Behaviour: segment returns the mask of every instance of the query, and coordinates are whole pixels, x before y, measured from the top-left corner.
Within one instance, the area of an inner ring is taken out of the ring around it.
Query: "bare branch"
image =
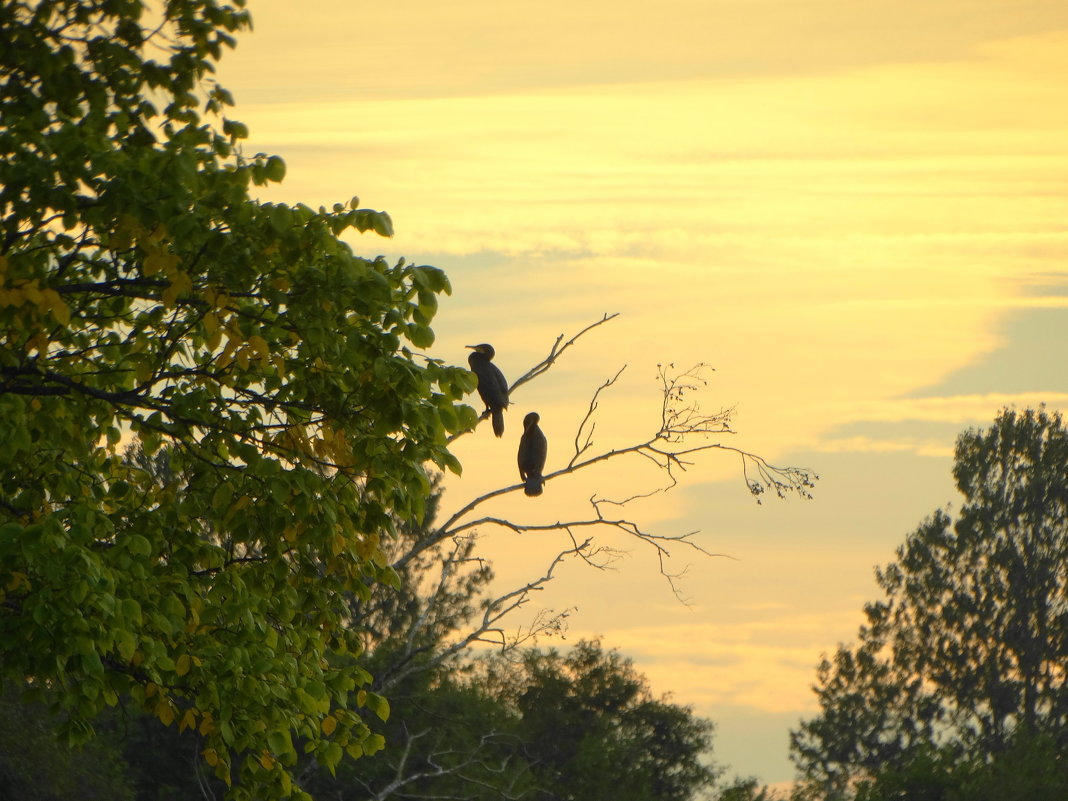
[[[769,489],[781,498],[792,492],[807,498],[816,476],[803,468],[778,468],[761,457],[723,441],[736,434],[731,425],[734,408],[721,408],[711,413],[701,410],[697,400],[712,368],[702,363],[681,371],[671,364],[658,365],[657,376],[661,398],[659,418],[653,417],[650,433],[625,447],[598,451],[594,437],[603,399],[620,381],[625,365],[597,386],[573,437],[573,452],[564,466],[543,476],[546,484],[610,460],[634,459],[659,471],[652,484],[622,497],[589,496],[589,507],[551,522],[529,522],[483,511],[484,504],[522,488],[522,482],[499,487],[467,501],[440,525],[407,531],[390,561],[394,569],[412,585],[401,603],[357,611],[353,620],[393,615],[380,632],[371,632],[385,645],[383,670],[376,671],[375,689],[400,691],[400,682],[418,672],[450,670],[477,646],[490,646],[507,656],[544,635],[560,635],[574,609],[536,611],[525,624],[505,626],[551,582],[564,562],[574,558],[595,569],[608,570],[626,551],[595,541],[597,532],[642,543],[653,551],[661,573],[680,602],[687,603],[680,586],[688,568],[672,569],[670,558],[683,547],[709,557],[728,555],[709,551],[696,542],[697,530],[668,535],[647,529],[628,514],[636,502],[664,493],[678,485],[681,476],[704,452],[725,451],[740,457],[745,485],[758,500]],[[490,735],[461,753],[431,727],[414,733],[404,729],[387,754],[394,774],[365,789],[373,800],[476,798],[486,786],[486,775],[513,769]],[[524,583],[502,590],[492,590],[490,565],[476,555],[477,532],[490,526],[518,534],[556,532],[564,538],[546,568]],[[606,315],[568,339],[559,335],[546,357],[512,384],[511,392],[546,372],[584,334],[618,315]],[[447,775],[457,780],[442,791],[427,782]],[[499,798],[517,798],[523,794],[496,787]]]
[[[584,453],[592,447],[593,441],[592,437],[595,430],[595,423],[592,419],[598,407],[601,392],[615,384],[627,366],[623,365],[612,378],[608,379],[596,389],[583,419],[577,428],[574,440],[575,452],[567,467],[573,467],[577,459]]]
[[[618,312],[609,314],[605,313],[602,318],[590,324],[566,341],[565,342],[563,333],[558,336],[549,353],[541,362],[531,368],[512,384],[509,390],[509,395],[513,394],[518,388],[549,370],[560,356],[577,342],[580,338],[593,329],[619,316]]]
[[[741,457],[746,486],[759,502],[763,493],[770,490],[782,499],[791,493],[807,499],[817,476],[803,468],[773,466],[760,456],[713,439],[736,434],[730,423],[735,409],[725,407],[709,414],[701,410],[695,396],[707,383],[706,374],[713,369],[704,363],[677,372],[673,364],[657,366],[662,399],[659,427],[643,440],[626,447],[594,453],[595,415],[600,406],[602,393],[616,384],[624,368],[619,370],[596,389],[574,438],[574,453],[566,466],[544,476],[545,483],[607,461],[635,457],[645,460],[662,472],[663,480],[660,486],[622,498],[594,497],[589,500],[594,511],[593,516],[542,524],[526,524],[495,516],[471,516],[479,507],[496,497],[519,490],[524,484],[518,483],[499,488],[473,499],[452,515],[437,531],[437,541],[486,525],[494,525],[519,533],[530,531],[571,531],[579,528],[599,526],[616,529],[653,547],[660,562],[661,570],[678,596],[675,580],[682,574],[670,574],[664,565],[673,544],[683,544],[706,555],[712,555],[691,540],[697,532],[668,536],[651,533],[626,517],[606,517],[601,508],[608,505],[623,507],[635,501],[669,491],[678,484],[680,472],[693,465],[695,457],[704,452],[716,450],[729,452]]]
[[[619,316],[618,312],[609,314],[605,313],[602,318],[588,325],[564,342],[564,334],[558,335],[548,355],[540,362],[532,367],[510,386],[508,392],[510,399],[518,388],[549,370],[563,353],[575,344],[580,338],[593,329]],[[448,445],[474,429],[469,429],[465,431],[460,431],[447,438]],[[488,409],[479,414],[479,422],[490,417],[491,413]]]

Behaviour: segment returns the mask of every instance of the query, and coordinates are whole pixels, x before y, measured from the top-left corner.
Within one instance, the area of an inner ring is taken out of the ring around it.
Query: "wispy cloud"
[[[718,705],[737,705],[771,713],[805,713],[814,710],[814,698],[808,698],[798,690],[811,684],[820,655],[833,647],[827,640],[827,631],[854,632],[858,619],[856,613],[820,615],[785,611],[777,614],[766,614],[755,620],[751,617],[735,623],[702,623],[614,629],[607,644],[633,659],[658,692],[668,691],[697,705],[703,714],[713,714]],[[589,636],[593,633],[575,631],[574,636]]]
[[[830,0],[664,0],[653,10],[608,0],[519,2],[505,5],[487,0],[465,0],[444,5],[418,0],[354,6],[344,3],[310,4],[295,16],[288,0],[260,0],[252,9],[258,33],[241,43],[242,60],[226,59],[223,68],[239,82],[248,85],[243,101],[297,94],[318,101],[332,97],[422,97],[495,94],[525,89],[704,78],[741,81],[797,74],[820,75],[875,65],[908,62],[949,62],[972,56],[990,39],[1031,35],[1063,24],[1065,13],[1059,0],[960,0],[902,5],[894,0],[869,0],[859,3]]]

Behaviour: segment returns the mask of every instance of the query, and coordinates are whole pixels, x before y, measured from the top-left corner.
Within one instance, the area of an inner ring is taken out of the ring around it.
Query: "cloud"
[[[1068,392],[992,392],[980,394],[930,397],[897,398],[859,403],[851,411],[850,422],[838,426],[814,444],[813,449],[818,453],[876,453],[907,452],[923,457],[952,458],[957,434],[967,426],[987,426],[1003,408],[1034,408],[1043,405],[1055,410],[1068,410]]]
[[[1045,404],[1053,408],[1068,408],[1068,392],[1037,392],[1003,393],[995,392],[983,394],[937,397],[902,398],[868,402],[860,404],[853,415],[854,420],[879,422],[888,421],[897,422],[912,421],[962,423],[974,422],[989,423],[1003,407],[1027,408]]]
[[[846,438],[824,438],[814,447],[817,452],[824,453],[869,453],[910,452],[920,456],[927,456],[939,458],[951,457],[953,453],[952,444],[947,445],[945,441],[925,441],[909,437],[883,440],[862,436],[855,436]]]
[[[418,0],[351,7],[346,4],[311,4],[295,17],[287,0],[260,0],[252,10],[257,32],[243,39],[237,53],[223,60],[224,85],[235,81],[251,84],[238,98],[274,101],[293,93],[318,101],[332,97],[433,97],[451,95],[489,95],[535,89],[557,90],[565,86],[709,78],[741,81],[796,74],[818,75],[899,62],[947,62],[982,54],[992,58],[1002,53],[981,48],[992,39],[1027,36],[1064,25],[1066,14],[1059,0],[946,0],[938,3],[871,0],[861,3],[836,0],[665,0],[652,9],[607,0],[518,2],[505,5],[487,0],[467,0],[444,5]]]
[[[858,621],[855,613],[810,614],[787,611],[732,623],[713,623],[707,622],[646,627],[616,627],[604,641],[606,647],[616,648],[634,661],[637,668],[648,677],[655,691],[668,692],[695,705],[701,713],[714,717],[717,706],[742,706],[764,713],[810,713],[815,707],[815,700],[798,691],[812,683],[820,655],[828,649],[827,631],[854,632]],[[569,638],[592,636],[592,632],[572,631]]]

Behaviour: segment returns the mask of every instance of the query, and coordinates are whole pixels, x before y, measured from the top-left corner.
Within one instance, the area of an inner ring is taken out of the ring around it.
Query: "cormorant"
[[[496,437],[502,437],[504,430],[503,410],[509,405],[507,382],[499,368],[491,362],[496,353],[491,345],[483,343],[475,346],[466,346],[474,351],[468,358],[470,368],[478,378],[478,393],[492,416],[492,426]]]
[[[542,494],[543,486],[543,471],[547,453],[547,439],[538,424],[540,420],[539,413],[531,412],[524,417],[524,432],[520,441],[518,453],[518,464],[520,477],[526,482],[524,491],[527,496],[536,496]]]

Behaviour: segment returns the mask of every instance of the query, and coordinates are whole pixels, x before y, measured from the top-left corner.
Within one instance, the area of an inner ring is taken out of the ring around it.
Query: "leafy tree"
[[[517,666],[500,659],[489,664],[487,677],[478,679],[521,717],[522,753],[529,764],[542,799],[615,799],[622,801],[654,798],[664,801],[686,801],[713,784],[720,771],[709,762],[713,723],[694,716],[691,708],[653,697],[644,679],[618,651],[605,652],[596,641],[580,641],[564,655],[556,650],[529,650]]]
[[[1068,768],[1063,751],[1047,734],[1029,735],[1019,730],[1004,750],[992,756],[962,757],[958,748],[952,746],[919,748],[903,766],[883,769],[870,778],[860,781],[856,789],[856,801],[896,801],[903,798],[912,801],[1058,801],[1068,796]]]
[[[1024,742],[1041,744],[1053,753],[1068,753],[1068,514],[1068,436],[1059,415],[1040,410],[1003,411],[988,430],[970,430],[959,436],[953,476],[965,499],[955,523],[940,511],[923,523],[897,551],[897,560],[876,573],[887,598],[867,605],[857,646],[843,647],[820,665],[816,690],[822,712],[792,733],[793,756],[809,782],[833,795],[847,793],[850,786],[888,771],[900,776],[945,775],[941,766],[947,758],[979,766],[971,774],[993,776],[997,765],[1012,765],[1003,757]]]
[[[721,772],[711,761],[711,722],[695,717],[690,708],[652,697],[643,677],[617,651],[605,652],[598,643],[582,641],[565,653],[534,648],[481,658],[466,671],[441,671],[428,683],[429,672],[410,674],[390,697],[396,709],[388,724],[390,747],[363,764],[342,767],[334,781],[323,777],[315,785],[320,794],[361,800],[463,798],[481,801],[508,799],[597,799],[687,801],[703,796]]]
[[[249,188],[283,178],[280,158],[241,153],[245,126],[222,115],[232,98],[211,80],[214,62],[249,20],[241,6],[206,0],[169,0],[149,13],[138,0],[28,0],[0,5],[0,677],[57,706],[69,742],[85,740],[102,711],[125,698],[166,725],[198,733],[202,756],[222,780],[242,779],[241,794],[290,795],[297,737],[327,767],[381,747],[358,710],[361,705],[385,717],[386,702],[370,691],[347,599],[396,580],[379,545],[397,519],[420,518],[430,487],[425,465],[458,470],[445,438],[476,423],[475,411],[456,402],[474,388],[470,373],[412,353],[434,341],[430,323],[448,279],[434,268],[358,258],[339,237],[347,231],[391,234],[389,216],[352,204],[328,210],[251,201]],[[177,481],[160,488],[150,472],[122,458],[121,448],[132,433],[150,458],[166,445]]]
[[[756,778],[750,777],[745,778],[737,777],[730,782],[718,788],[715,797],[715,801],[785,801],[786,795],[776,795],[765,786],[761,786]]]

